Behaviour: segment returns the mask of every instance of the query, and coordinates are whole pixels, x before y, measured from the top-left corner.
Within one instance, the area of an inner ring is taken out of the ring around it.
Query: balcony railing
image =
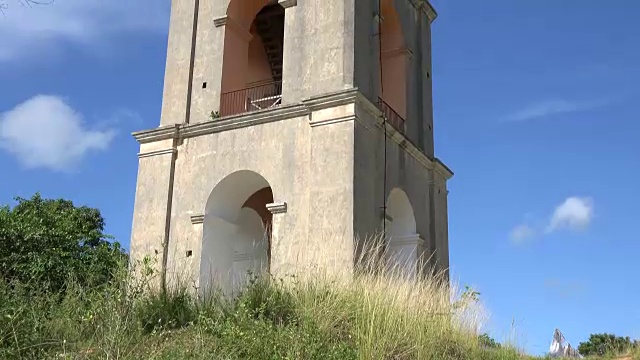
[[[393,108],[380,98],[378,98],[378,106],[386,120],[388,122],[392,125],[392,127],[405,136],[406,130],[405,119],[400,116]]]
[[[272,83],[234,91],[222,93],[220,104],[220,116],[226,116],[235,115],[248,112],[277,107],[281,105],[282,95],[282,82],[272,82]]]

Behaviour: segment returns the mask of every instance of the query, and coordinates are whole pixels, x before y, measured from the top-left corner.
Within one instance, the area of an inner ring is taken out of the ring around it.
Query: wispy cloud
[[[592,198],[586,197],[571,196],[567,198],[555,207],[547,221],[539,222],[526,221],[516,226],[510,231],[509,236],[510,240],[516,244],[521,244],[535,237],[555,232],[563,229],[571,231],[583,231],[587,229],[593,220],[594,214],[594,202]]]
[[[82,115],[71,107],[60,97],[48,95],[38,95],[18,105],[12,109],[0,115],[0,148],[13,155],[27,168],[44,168],[59,171],[66,171],[73,170],[88,153],[107,150],[115,135],[115,130],[111,129],[99,130],[86,128]]]
[[[520,224],[513,228],[510,234],[510,238],[512,242],[517,243],[522,243],[531,238],[535,236],[535,230],[528,224]]]
[[[555,279],[547,279],[544,283],[544,287],[549,290],[554,292],[558,296],[563,298],[567,298],[581,295],[587,290],[587,286],[584,283],[575,281],[566,281]]]
[[[0,34],[4,34],[0,51],[0,62],[38,58],[43,61],[41,54],[56,51],[61,47],[66,45],[95,47],[109,41],[114,35],[133,33],[165,33],[168,27],[170,0],[140,0],[118,1],[92,0],[38,0],[46,5],[31,4],[31,0],[0,0],[4,5],[4,16],[0,14]]]
[[[591,101],[570,101],[562,99],[551,99],[531,104],[506,116],[504,120],[513,122],[522,121],[527,121],[564,113],[572,113],[586,111],[611,104],[611,101],[607,99],[603,99]]]
[[[572,230],[584,230],[589,226],[593,218],[594,204],[592,199],[587,197],[569,197],[562,203],[556,207],[547,228],[547,232],[550,232],[565,228]]]

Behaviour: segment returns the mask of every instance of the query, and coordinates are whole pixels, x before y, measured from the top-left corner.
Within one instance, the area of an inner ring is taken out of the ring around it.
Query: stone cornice
[[[191,222],[193,225],[202,224],[204,223],[204,220],[205,216],[201,214],[199,215],[192,215],[190,218]]]
[[[178,138],[180,124],[175,124],[159,127],[154,129],[139,131],[132,134],[137,141],[142,144],[145,143],[155,142],[156,141],[170,139],[174,139]]]
[[[447,180],[451,179],[452,178],[454,174],[452,170],[438,158],[435,158],[435,162],[436,170],[437,171]]]
[[[316,111],[324,109],[342,105],[351,104],[355,102],[358,96],[359,92],[357,88],[350,88],[352,89],[342,90],[337,92],[333,92],[317,96],[312,97],[302,100],[302,103],[306,106],[309,111]]]
[[[231,30],[235,33],[239,35],[244,41],[248,42],[252,39],[253,35],[245,29],[242,25],[235,21],[227,15],[225,15],[214,18],[213,22],[216,27],[220,27],[224,26],[226,28]]]
[[[328,125],[344,122],[353,121],[355,121],[355,115],[349,115],[347,116],[329,119],[325,119],[317,121],[312,120],[309,123],[311,127],[315,127],[319,126]]]
[[[370,131],[378,131],[383,128],[383,121],[378,121],[381,117],[381,112],[374,103],[367,98],[356,88],[351,88],[301,100],[302,104],[286,105],[276,108],[246,113],[193,124],[179,124],[163,126],[155,129],[134,132],[133,135],[140,144],[170,139],[178,140],[252,126],[270,122],[281,121],[304,116],[309,116],[312,112],[342,105],[355,104],[354,115],[348,115],[333,119],[326,119],[316,122],[310,121],[310,126],[317,126],[346,121],[357,121]],[[427,169],[436,171],[447,180],[453,177],[453,173],[439,158],[431,159],[388,122],[386,122],[386,135],[402,148]],[[362,111],[372,116],[358,114]]]
[[[438,15],[435,9],[428,0],[409,0],[412,4],[418,11],[422,11],[427,17],[430,23],[432,23],[436,19]]]
[[[297,5],[297,0],[278,0],[278,2],[282,7],[286,9]]]
[[[442,175],[445,179],[449,180],[453,176],[453,172],[438,158],[430,159],[423,151],[418,148],[402,134],[395,129],[388,121],[386,124],[386,133],[398,146],[402,148],[427,169],[436,171]],[[364,116],[358,116],[359,109],[363,109],[367,113],[377,119],[381,117],[382,112],[368,99],[359,92],[357,99],[358,104],[361,107],[356,107],[356,120],[358,121],[371,131],[375,131],[383,128],[383,121],[376,122],[366,121],[370,117]]]
[[[170,149],[165,149],[153,151],[142,153],[138,153],[138,158],[142,158],[156,156],[170,154],[176,153],[178,149],[172,148],[168,148]]]
[[[226,117],[218,120],[209,121],[191,124],[184,124],[180,127],[179,138],[188,138],[215,133],[251,126],[294,118],[308,115],[308,111],[303,105],[286,105],[281,107]]]
[[[288,209],[287,203],[285,202],[281,202],[279,203],[271,203],[266,205],[267,210],[271,212],[273,214],[279,214],[286,213]]]

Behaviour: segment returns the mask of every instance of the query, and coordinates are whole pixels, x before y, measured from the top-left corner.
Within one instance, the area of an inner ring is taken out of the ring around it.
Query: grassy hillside
[[[161,292],[148,292],[147,278],[132,278],[124,274],[107,286],[87,291],[73,285],[72,280],[64,293],[53,296],[23,284],[0,284],[0,358],[5,359],[361,359],[480,359],[529,359],[507,345],[496,349],[483,348],[476,331],[484,318],[482,309],[470,292],[456,292],[451,302],[451,289],[443,286],[437,279],[417,283],[400,276],[376,276],[370,271],[347,281],[316,274],[282,279],[254,279],[243,292],[232,298],[212,294],[196,301],[185,286]]]

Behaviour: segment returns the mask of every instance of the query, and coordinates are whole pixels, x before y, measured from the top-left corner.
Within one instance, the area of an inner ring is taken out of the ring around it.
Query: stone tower
[[[178,279],[193,281],[203,290],[215,279],[229,288],[248,270],[283,274],[312,265],[335,273],[353,272],[359,241],[385,229],[389,248],[388,263],[400,259],[413,273],[419,260],[428,258],[434,269],[448,273],[447,182],[453,173],[434,156],[431,66],[431,24],[437,15],[427,0],[305,0],[172,0],[160,127],[133,133],[140,145],[138,175],[131,242],[131,257],[140,260],[144,255],[157,256],[159,268],[169,282]]]

